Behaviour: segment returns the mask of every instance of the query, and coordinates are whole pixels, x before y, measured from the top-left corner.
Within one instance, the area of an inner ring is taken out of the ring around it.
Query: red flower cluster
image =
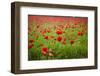
[[[62,34],[62,31],[61,30],[57,30],[56,32],[58,35]]]
[[[35,45],[31,44],[35,41],[32,39],[31,39],[30,38],[28,48],[30,49]]]
[[[62,39],[61,35],[60,37],[59,35],[57,38],[58,41],[61,41]]]
[[[83,34],[83,33],[79,31],[77,34],[80,36],[84,35]]]
[[[45,55],[47,54],[48,50],[48,48],[44,47],[40,50],[42,50],[42,54]]]
[[[48,36],[43,37],[48,40]]]

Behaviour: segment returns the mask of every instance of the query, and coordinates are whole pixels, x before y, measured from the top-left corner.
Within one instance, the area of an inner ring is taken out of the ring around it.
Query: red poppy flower
[[[71,45],[74,44],[74,40],[70,40],[70,43]]]
[[[44,47],[43,46],[42,51],[47,52],[48,50],[48,48]]]
[[[56,32],[58,35],[63,33],[62,32],[61,30],[57,30]]]
[[[43,37],[48,40],[48,36]]]
[[[80,36],[84,35],[83,34],[83,33],[79,31],[77,34]]]
[[[47,54],[48,50],[48,48],[44,47],[40,50],[42,50],[42,54],[45,55]]]
[[[62,39],[61,35],[60,37],[59,35],[57,38],[58,41],[61,41]]]
[[[35,45],[32,44],[27,47],[30,49]]]
[[[32,40],[29,40],[30,43],[34,42],[34,40],[30,39]]]

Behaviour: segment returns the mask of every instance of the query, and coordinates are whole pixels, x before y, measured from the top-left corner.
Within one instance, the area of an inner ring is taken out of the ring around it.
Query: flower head
[[[57,34],[59,35],[63,33],[62,32],[61,30],[57,30],[56,33]]]
[[[58,41],[61,41],[62,39],[61,35],[60,37],[59,35],[57,38]]]
[[[83,33],[79,31],[77,34],[79,35],[77,36],[82,36],[83,34]]]
[[[48,48],[44,47],[41,49],[42,54],[45,55],[47,54],[48,50]]]
[[[43,37],[48,40],[48,36]]]

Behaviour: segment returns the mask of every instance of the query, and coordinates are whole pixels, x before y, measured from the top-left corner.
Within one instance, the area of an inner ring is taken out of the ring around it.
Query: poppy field
[[[61,16],[50,16],[28,15],[28,60],[46,60],[63,59],[72,59],[87,58],[88,56],[88,18],[86,17],[75,17],[63,16],[65,17]]]

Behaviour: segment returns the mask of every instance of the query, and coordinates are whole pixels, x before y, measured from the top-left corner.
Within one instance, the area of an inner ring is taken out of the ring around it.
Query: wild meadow
[[[88,32],[87,34],[88,30],[88,21],[87,17],[70,17],[64,16],[66,17],[58,16],[45,16],[33,15],[29,15],[28,18],[28,60],[46,60],[63,59],[72,59],[87,58],[88,56]]]

